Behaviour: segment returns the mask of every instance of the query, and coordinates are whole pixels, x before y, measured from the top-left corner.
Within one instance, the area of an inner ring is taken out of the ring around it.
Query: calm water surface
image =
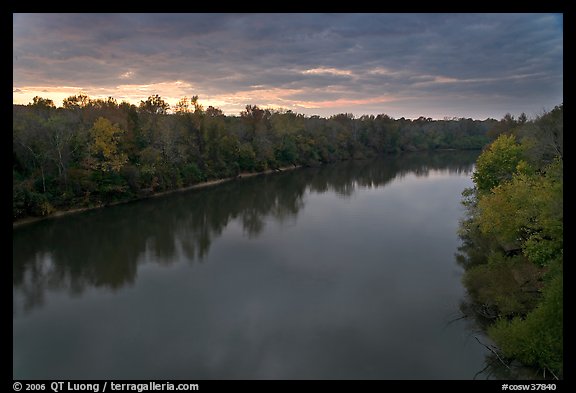
[[[462,270],[453,258],[459,244],[457,228],[464,211],[460,204],[462,189],[471,186],[472,165],[479,152],[410,153],[399,157],[337,164],[239,180],[217,186],[30,224],[13,230],[13,378],[90,379],[470,379],[485,366],[486,349],[476,342],[474,327],[466,319],[450,322],[461,315],[458,309],[465,293],[460,281]]]

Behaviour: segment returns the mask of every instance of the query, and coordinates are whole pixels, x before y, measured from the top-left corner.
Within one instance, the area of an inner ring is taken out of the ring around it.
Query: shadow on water
[[[353,196],[357,187],[383,187],[393,180],[411,174],[427,177],[431,170],[440,170],[452,173],[471,173],[478,151],[447,151],[411,153],[374,160],[345,162],[314,168],[301,169],[280,174],[264,175],[225,183],[216,187],[190,191],[39,222],[13,229],[13,289],[23,304],[14,304],[14,313],[25,312],[42,305],[46,291],[65,291],[74,296],[79,296],[89,287],[102,287],[114,290],[133,283],[140,264],[151,260],[161,264],[173,264],[175,253],[180,252],[189,263],[201,263],[210,250],[211,244],[233,220],[237,220],[249,237],[258,237],[269,218],[281,222],[296,219],[303,206],[306,192],[322,193],[332,191],[345,198]]]

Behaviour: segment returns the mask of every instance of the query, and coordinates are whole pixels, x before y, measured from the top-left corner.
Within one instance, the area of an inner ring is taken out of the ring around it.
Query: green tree
[[[463,193],[469,216],[463,223],[461,228],[465,244],[463,248],[470,258],[464,260],[465,272],[463,280],[473,301],[473,307],[481,310],[481,315],[495,322],[488,327],[488,333],[500,349],[503,355],[544,371],[551,371],[554,375],[562,376],[563,370],[562,352],[563,342],[562,276],[563,256],[563,171],[562,148],[562,106],[532,121],[521,115],[517,127],[508,134],[502,134],[479,156],[473,177],[477,188]]]
[[[505,319],[500,320],[487,331],[501,349],[505,356],[517,359],[527,365],[531,365],[543,370],[552,371],[557,378],[562,378],[563,374],[563,289],[562,276],[558,274],[548,285],[545,291],[543,301],[530,313],[525,318],[517,317],[511,320]]]
[[[505,134],[498,137],[479,157],[476,163],[476,168],[473,174],[473,180],[478,190],[482,193],[488,192],[502,182],[511,179],[518,165],[523,157],[523,147],[516,142],[515,136]]]
[[[560,159],[549,166],[547,174],[542,176],[536,174],[530,175],[523,173],[516,173],[511,180],[503,183],[492,189],[492,192],[483,196],[478,203],[479,214],[478,221],[482,233],[495,237],[505,250],[516,249],[522,249],[525,256],[534,263],[543,266],[561,256],[563,248],[562,233],[563,233],[562,182],[558,174],[562,172]]]

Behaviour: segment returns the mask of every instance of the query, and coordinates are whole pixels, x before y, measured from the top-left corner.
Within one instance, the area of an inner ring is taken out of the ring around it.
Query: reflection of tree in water
[[[13,280],[14,292],[22,294],[23,308],[27,310],[42,303],[44,291],[65,288],[73,296],[90,287],[105,287],[116,289],[134,281],[139,263],[149,260],[163,264],[170,264],[177,260],[176,256],[179,252],[189,261],[202,261],[209,251],[212,240],[220,235],[231,221],[238,220],[250,238],[258,236],[265,227],[265,218],[270,217],[279,222],[295,219],[303,205],[303,198],[307,190],[320,193],[331,191],[343,196],[351,196],[357,187],[382,187],[398,176],[415,173],[425,176],[429,170],[447,170],[451,173],[469,173],[479,152],[455,152],[413,153],[378,160],[353,161],[266,176],[253,177],[225,183],[217,187],[174,194],[167,196],[40,222],[13,230]]]
[[[468,296],[460,303],[460,311],[462,315],[459,319],[464,318],[468,321],[470,332],[470,338],[475,337],[479,344],[493,349],[486,348],[484,367],[478,371],[472,379],[520,380],[526,380],[545,379],[552,380],[556,379],[551,373],[544,370],[538,370],[523,365],[517,361],[510,359],[504,358],[495,346],[489,342],[489,339],[484,335],[489,325],[493,323],[495,316],[490,315],[490,310],[485,310]],[[500,354],[497,357],[496,353]]]
[[[446,327],[453,323],[464,323],[470,345],[477,345],[483,347],[486,353],[482,367],[471,377],[475,380],[489,379],[494,380],[530,380],[546,378],[551,380],[555,378],[549,373],[539,376],[537,370],[525,366],[514,360],[502,357],[497,348],[485,333],[488,326],[494,321],[491,318],[477,308],[468,295],[461,302],[459,307],[460,315],[448,321]]]

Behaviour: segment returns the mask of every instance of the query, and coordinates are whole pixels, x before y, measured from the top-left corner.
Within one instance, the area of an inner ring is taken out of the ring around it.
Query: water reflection
[[[346,162],[322,167],[305,169],[267,176],[260,176],[226,183],[217,187],[187,192],[40,222],[13,229],[13,268],[14,314],[28,311],[43,304],[46,291],[65,291],[72,296],[78,296],[90,287],[104,287],[113,291],[134,282],[140,264],[150,261],[168,265],[182,259],[192,263],[201,263],[209,252],[212,243],[233,220],[239,222],[247,236],[254,238],[261,234],[269,218],[282,223],[296,220],[304,205],[304,196],[309,191],[317,193],[332,191],[345,198],[352,198],[357,187],[383,187],[394,179],[413,173],[419,176],[428,176],[432,170],[460,174],[469,174],[478,152],[449,151],[432,153],[412,153],[394,157],[380,159],[376,165],[373,161]]]
[[[526,380],[545,379],[546,375],[539,375],[537,369],[525,366],[515,360],[503,359],[487,348],[486,352],[484,366],[474,375],[473,379],[518,380]],[[466,318],[471,337],[482,341],[477,341],[479,345],[490,346],[493,350],[497,349],[485,333],[490,325],[493,323],[493,319],[488,317],[475,302],[466,295],[461,302],[459,308],[461,315]],[[548,374],[548,379],[552,379],[553,375]]]

